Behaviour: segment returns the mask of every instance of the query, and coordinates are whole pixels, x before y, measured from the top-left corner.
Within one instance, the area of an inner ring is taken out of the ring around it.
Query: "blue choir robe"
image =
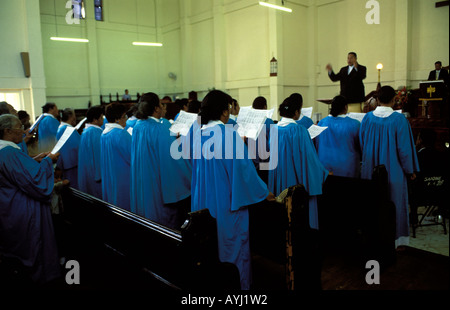
[[[249,243],[249,218],[247,206],[263,201],[269,194],[267,186],[259,177],[252,161],[248,156],[248,150],[241,138],[232,126],[226,125],[219,121],[213,121],[194,133],[194,153],[192,179],[191,211],[196,211],[207,208],[217,222],[219,257],[222,262],[229,262],[236,265],[240,273],[240,279],[241,289],[248,290],[251,284],[251,259]],[[240,153],[243,157],[236,157]],[[213,155],[208,152],[217,153]]]
[[[178,149],[178,144],[176,140],[176,136],[171,135],[169,129],[156,118],[150,117],[145,120],[139,120],[134,127],[132,137],[131,160],[131,196],[130,207],[132,212],[171,228],[178,229],[177,224],[180,220],[180,211],[169,204],[173,204],[189,197],[191,193],[191,183],[192,167],[189,160],[181,158],[174,158],[171,153],[171,148]]]
[[[169,128],[173,125],[172,124],[169,120],[165,118],[161,118],[160,121],[160,122],[166,126],[168,128]]]
[[[271,118],[267,118],[265,122],[264,126],[259,135],[256,141],[248,139],[247,145],[255,166],[259,169],[260,162],[269,162],[270,142],[269,144],[271,126],[274,126],[274,122]]]
[[[318,229],[319,223],[318,223],[317,196],[322,194],[322,186],[329,173],[322,164],[319,159],[314,145],[306,128],[297,124],[293,119],[282,118],[275,128],[278,130],[277,141],[271,135],[270,144],[271,154],[269,164],[269,177],[268,184],[269,190],[277,196],[284,190],[290,187],[301,183],[309,194],[309,221],[311,229]],[[275,150],[278,150],[277,156],[272,155]]]
[[[335,176],[359,178],[361,157],[360,152],[359,136],[360,122],[347,116],[339,116],[335,117],[330,115],[320,121],[317,126],[325,127],[329,127],[318,136],[314,140],[319,158],[321,162],[327,170],[332,171]]]
[[[21,142],[17,144],[20,148],[25,154],[28,154],[28,148],[26,143],[23,139],[22,142]],[[22,136],[25,137],[25,136],[26,135]]]
[[[60,269],[58,253],[51,214],[50,204],[54,185],[54,177],[52,160],[46,157],[39,163],[20,150],[16,144],[8,141],[0,140],[0,253],[7,257],[19,259],[25,267],[30,268],[32,280],[38,283],[44,283],[60,277]]]
[[[75,130],[63,146],[59,151],[60,155],[57,162],[57,166],[62,170],[63,179],[66,179],[70,181],[70,186],[74,188],[78,189],[78,156],[79,146],[81,138],[80,134]],[[56,136],[57,140],[59,140],[68,126],[72,127],[72,125],[65,123],[61,123]]]
[[[126,128],[126,130],[131,127],[131,128],[134,127],[138,119],[134,116],[131,116],[131,117],[127,119],[126,124],[125,130]]]
[[[230,113],[229,119],[227,124],[232,124],[233,126],[237,124],[237,116],[235,116],[231,114]]]
[[[46,113],[43,114],[46,115],[42,118],[38,126],[38,148],[39,152],[47,152],[51,151],[56,144],[57,140],[56,141],[56,136],[60,123],[53,115]]]
[[[121,208],[130,211],[130,194],[131,152],[131,135],[118,124],[107,123],[101,137],[101,166],[102,194],[103,200]]]
[[[308,117],[304,115],[301,115],[299,119],[295,122],[298,122],[296,123],[302,125],[307,129],[313,125],[314,123],[311,118]]]
[[[366,179],[371,179],[374,168],[379,165],[385,165],[388,173],[388,179],[390,191],[390,198],[394,203],[396,207],[396,245],[407,245],[409,241],[409,225],[408,192],[407,177],[408,175],[419,171],[419,165],[415,148],[415,144],[409,123],[405,116],[392,110],[392,108],[380,106],[373,111],[366,114],[361,123],[360,134],[360,141],[362,152],[361,178]]]
[[[101,135],[103,130],[98,126],[87,124],[82,134],[79,146],[78,161],[78,184],[79,190],[89,194],[102,200],[101,171],[101,147],[100,143]]]

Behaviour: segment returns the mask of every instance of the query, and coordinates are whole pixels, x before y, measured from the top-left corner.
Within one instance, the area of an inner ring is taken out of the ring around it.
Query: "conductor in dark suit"
[[[437,61],[435,64],[435,70],[430,71],[428,79],[428,81],[441,80],[443,80],[445,85],[448,87],[449,79],[449,74],[447,70],[448,69],[442,68],[442,64],[441,61]]]
[[[364,102],[365,94],[365,90],[364,86],[363,81],[366,77],[366,67],[358,64],[357,60],[357,56],[355,52],[349,52],[347,59],[348,66],[342,67],[336,75],[334,72],[331,65],[329,63],[326,67],[329,77],[333,82],[340,81],[340,95],[346,97],[349,103],[360,103]]]

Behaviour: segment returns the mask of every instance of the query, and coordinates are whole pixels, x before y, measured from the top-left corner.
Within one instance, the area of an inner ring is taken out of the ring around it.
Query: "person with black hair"
[[[273,139],[271,133],[270,146],[271,154],[269,164],[269,188],[275,195],[279,195],[282,191],[294,185],[303,184],[310,197],[309,200],[309,224],[312,229],[319,229],[317,203],[317,196],[322,194],[322,186],[326,179],[329,173],[320,161],[308,130],[303,126],[296,123],[301,113],[299,102],[291,97],[287,97],[279,107],[279,113],[282,118],[276,125],[273,130],[277,129],[277,134]],[[277,156],[273,156],[273,152],[277,152]]]
[[[60,156],[57,163],[57,167],[62,170],[63,179],[69,180],[71,187],[78,189],[78,154],[81,137],[79,133],[75,129],[69,138],[60,150]],[[58,129],[56,137],[57,141],[61,138],[65,131],[69,127],[74,127],[76,124],[76,115],[74,110],[70,108],[65,108],[62,112],[61,123]]]
[[[47,103],[42,107],[42,111],[44,116],[38,125],[38,151],[39,153],[51,151],[56,144],[57,141],[56,136],[60,123],[58,119],[59,115],[59,110],[55,103]]]
[[[448,66],[447,69],[442,67],[442,62],[440,61],[436,61],[435,64],[435,70],[430,71],[428,78],[428,81],[441,80],[443,80],[445,85],[448,87],[449,81],[449,77]]]
[[[382,86],[378,92],[377,98],[379,105],[375,110],[367,113],[361,122],[360,133],[360,142],[362,154],[361,178],[366,179],[371,179],[375,167],[379,165],[385,165],[388,173],[388,178],[390,193],[390,198],[394,203],[396,207],[396,237],[395,245],[399,250],[404,249],[404,246],[409,244],[409,215],[407,182],[409,177],[413,181],[416,177],[415,172],[419,172],[419,164],[416,152],[411,128],[409,123],[403,114],[394,112],[392,108],[395,102],[396,91],[390,86]]]
[[[138,119],[137,120],[136,114],[138,110],[138,104],[140,103],[134,103],[129,109],[126,114],[128,119],[127,118],[125,130],[126,129],[131,128],[133,128],[136,123]]]
[[[341,68],[339,72],[335,74],[330,63],[326,67],[330,80],[334,82],[340,81],[340,95],[341,95],[347,98],[349,104],[360,103],[364,102],[365,96],[365,89],[363,81],[366,77],[367,68],[364,66],[359,64],[357,60],[357,55],[354,51],[347,54],[347,61],[348,65]],[[360,109],[354,112],[361,112]]]
[[[320,121],[317,126],[329,127],[319,135],[314,140],[318,155],[321,162],[327,170],[332,171],[333,175],[346,177],[359,178],[360,170],[361,154],[359,140],[359,136],[360,122],[347,116],[348,107],[348,103],[345,97],[339,95],[333,98],[331,105],[331,111],[330,115]]]
[[[200,111],[201,106],[201,102],[197,100],[193,99],[195,100],[191,100],[188,105],[188,111],[186,112],[198,114]]]
[[[137,116],[138,120],[133,129],[131,149],[131,194],[130,208],[132,212],[178,231],[185,220],[190,207],[191,184],[192,168],[189,161],[183,158],[176,158],[171,149],[177,143],[175,135],[171,135],[168,127],[161,123],[161,118],[164,108],[156,94],[151,92],[141,95]]]
[[[300,125],[302,125],[307,129],[313,125],[314,123],[311,118],[310,118],[306,116],[301,113],[303,105],[303,98],[301,94],[297,93],[294,93],[289,96],[294,100],[296,100],[300,107],[300,115],[297,121],[296,119],[296,122]]]
[[[102,191],[103,200],[123,209],[130,211],[131,152],[131,145],[132,139],[130,134],[125,130],[127,119],[127,109],[125,105],[117,103],[113,103],[106,107],[105,114],[108,121],[101,136],[101,159],[100,163],[101,167]]]
[[[266,184],[259,178],[253,163],[248,157],[248,151],[242,139],[231,125],[227,124],[230,114],[230,106],[233,100],[229,95],[219,90],[213,90],[208,93],[203,100],[200,114],[202,127],[194,137],[194,157],[193,161],[191,209],[195,211],[207,208],[217,222],[219,258],[222,262],[230,262],[237,266],[240,274],[241,289],[246,290],[250,289],[251,283],[251,259],[249,243],[249,218],[247,206],[266,200],[274,200],[273,194],[269,192]]]
[[[237,117],[239,113],[240,109],[240,107],[238,102],[236,99],[232,98],[231,108],[230,111],[230,115],[228,123],[229,124],[237,125]]]
[[[98,198],[102,200],[101,169],[101,148],[100,143],[101,135],[103,131],[101,127],[103,125],[104,115],[104,108],[98,105],[90,107],[86,114],[86,119],[87,117],[85,128],[82,133],[79,147],[78,160],[78,185],[80,190]]]

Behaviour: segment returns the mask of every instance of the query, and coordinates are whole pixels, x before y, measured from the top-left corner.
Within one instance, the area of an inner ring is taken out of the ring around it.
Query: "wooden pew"
[[[139,278],[146,277],[157,283],[157,288],[182,289],[235,289],[240,287],[238,270],[234,265],[220,262],[218,258],[216,222],[206,209],[190,213],[180,231],[176,231],[105,202],[75,189],[69,187],[63,194],[64,211],[63,216],[63,228],[58,230],[60,243],[67,258],[76,257],[88,257],[86,264],[90,264],[91,257],[89,251],[95,250],[106,255],[100,260],[109,261],[120,261],[124,263],[110,267],[119,275],[122,267],[122,274],[133,273]],[[83,271],[83,262],[79,266]],[[129,281],[134,282],[135,278]]]
[[[396,259],[395,244],[395,233],[396,229],[395,206],[389,197],[389,191],[386,167],[382,165],[374,169],[372,180],[367,180],[329,175],[323,187],[323,194],[318,198],[319,228],[321,239],[321,244],[324,255],[331,255],[340,254],[352,258],[353,262],[363,268],[368,260],[378,260],[382,269],[394,263]]]

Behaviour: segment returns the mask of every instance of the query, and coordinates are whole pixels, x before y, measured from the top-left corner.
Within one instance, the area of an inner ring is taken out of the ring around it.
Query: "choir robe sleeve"
[[[157,127],[159,143],[158,142],[158,147],[160,167],[160,175],[159,175],[161,182],[162,196],[164,204],[175,203],[190,196],[191,183],[192,167],[189,161],[182,158],[178,159],[174,159],[170,152],[172,144],[179,144],[179,141],[176,141],[176,136],[172,135],[165,124]]]
[[[39,164],[33,159],[23,152],[19,151],[20,152],[15,152],[9,156],[2,156],[2,165],[6,168],[1,170],[6,174],[7,178],[31,198],[39,201],[48,202],[51,197],[54,184],[53,165],[51,160],[49,157],[45,157]]]
[[[398,149],[398,154],[401,165],[403,170],[405,174],[411,174],[415,172],[419,172],[419,164],[413,136],[412,131],[407,119],[403,117],[402,119],[400,116],[401,121],[401,125],[397,133]]]
[[[51,151],[57,141],[56,140],[57,131],[60,124],[58,120],[50,116],[45,116],[40,122],[38,126],[38,147],[40,152]]]

